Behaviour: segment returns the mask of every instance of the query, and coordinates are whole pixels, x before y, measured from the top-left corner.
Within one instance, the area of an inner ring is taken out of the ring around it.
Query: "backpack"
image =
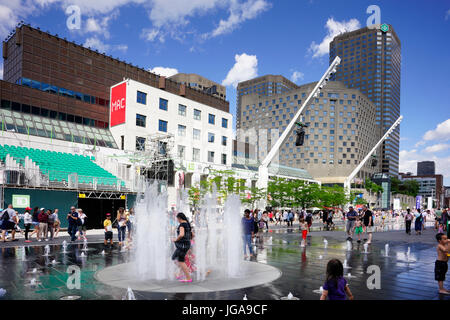
[[[4,221],[9,221],[9,214],[7,210],[4,210],[2,214],[3,214],[1,220]]]

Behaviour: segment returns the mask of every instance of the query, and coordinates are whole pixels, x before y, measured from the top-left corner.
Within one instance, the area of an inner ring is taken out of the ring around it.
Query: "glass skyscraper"
[[[387,131],[400,115],[400,90],[401,68],[401,43],[392,26],[387,24],[383,24],[364,28],[336,36],[330,44],[330,64],[338,55],[342,60],[331,80],[340,80],[350,88],[356,88],[365,94],[376,105],[376,123],[380,130],[381,135]],[[382,161],[382,172],[387,173],[391,176],[397,176],[399,168],[399,144],[400,130],[398,126],[383,144],[381,155],[377,155]]]

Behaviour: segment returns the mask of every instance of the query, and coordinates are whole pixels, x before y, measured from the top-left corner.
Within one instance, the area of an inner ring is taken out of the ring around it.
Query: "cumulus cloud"
[[[446,150],[450,148],[450,144],[439,143],[431,146],[426,147],[424,150],[426,153],[430,153],[439,152]]]
[[[335,21],[333,17],[332,17],[327,20],[325,27],[327,30],[327,34],[319,44],[313,41],[310,46],[309,50],[312,54],[312,58],[319,58],[329,53],[329,45],[333,38],[338,35],[342,33],[352,31],[361,28],[360,22],[356,19],[351,19],[347,21]]]
[[[92,50],[97,50],[102,53],[104,52],[113,51],[119,51],[124,53],[128,50],[128,46],[124,44],[114,45],[107,44],[97,37],[91,37],[87,39],[83,45],[84,47],[94,49]]]
[[[144,30],[143,28],[141,35],[140,35],[142,39],[146,40],[151,42],[158,38],[158,39],[160,42],[164,42],[165,38],[163,33],[160,30],[152,28],[148,29],[149,28],[145,28]]]
[[[292,75],[291,76],[291,81],[296,82],[299,80],[303,80],[304,78],[304,74],[302,72],[298,71],[293,71]]]
[[[222,82],[222,85],[227,86],[232,86],[236,88],[238,83],[252,78],[257,77],[257,67],[258,61],[256,55],[249,55],[245,53],[240,54],[242,55],[236,54],[235,57],[235,63],[233,67],[229,71],[226,77]]]
[[[226,20],[221,20],[216,28],[211,32],[204,35],[204,37],[216,37],[220,35],[231,33],[235,29],[241,24],[247,20],[253,19],[263,12],[271,8],[271,4],[264,0],[248,0],[244,2],[240,2],[236,0],[232,0],[230,6],[229,10],[230,14]]]
[[[445,141],[450,139],[450,119],[448,119],[443,122],[437,125],[435,129],[427,131],[423,137],[423,140],[428,141],[436,140],[440,140]]]
[[[161,75],[167,77],[173,76],[174,75],[178,73],[178,71],[176,68],[164,67],[159,66],[157,67],[152,68],[154,69],[149,69],[150,72]]]
[[[110,22],[115,19],[119,16],[119,11],[117,10],[111,14],[100,18],[90,17],[86,20],[84,30],[87,33],[95,33],[103,35],[107,40],[110,36],[110,34],[108,30],[109,28]]]

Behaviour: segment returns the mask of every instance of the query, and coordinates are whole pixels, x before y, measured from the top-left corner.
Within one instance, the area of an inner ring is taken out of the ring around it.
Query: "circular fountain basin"
[[[133,263],[128,263],[120,264],[103,269],[95,273],[95,278],[99,281],[107,285],[124,289],[131,288],[132,290],[163,293],[191,293],[210,292],[232,290],[256,286],[271,282],[277,279],[281,276],[281,271],[275,267],[256,262],[242,261],[242,273],[239,277],[233,278],[224,278],[213,271],[202,281],[194,281],[191,283],[184,283],[174,280],[143,280],[137,278],[134,269]]]

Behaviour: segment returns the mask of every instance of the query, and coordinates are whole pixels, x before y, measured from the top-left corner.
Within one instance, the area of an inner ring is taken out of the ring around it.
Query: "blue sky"
[[[392,24],[402,43],[401,113],[404,117],[401,127],[401,170],[415,172],[416,160],[436,160],[438,172],[444,174],[446,184],[450,186],[450,104],[448,99],[450,66],[450,0],[416,1],[382,1],[258,0],[32,0],[0,0],[0,36],[6,37],[18,21],[22,20],[34,26],[109,54],[158,73],[164,74],[176,72],[198,73],[213,80],[227,85],[227,95],[233,114],[235,110],[235,83],[260,75],[269,74],[280,74],[300,84],[318,80],[328,65],[328,39],[340,32],[366,26],[367,15],[366,10],[369,5],[378,5],[381,10],[381,22]],[[65,11],[71,4],[80,7],[81,19],[80,29],[69,30],[66,24],[68,16]],[[0,64],[0,75],[3,68]]]

